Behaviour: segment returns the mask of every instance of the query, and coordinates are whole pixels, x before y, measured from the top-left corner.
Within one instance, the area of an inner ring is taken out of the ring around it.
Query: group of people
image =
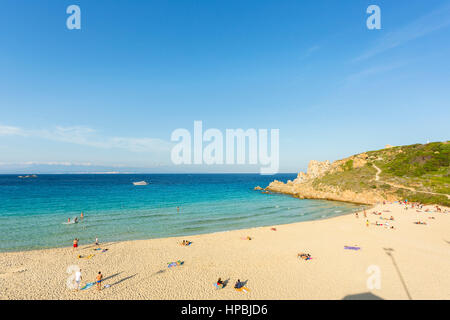
[[[77,270],[75,274],[76,290],[80,290],[80,286],[82,278],[81,269]],[[101,271],[99,271],[96,277],[96,280],[97,290],[101,291],[101,285],[103,278]]]
[[[367,214],[365,209],[364,208],[363,213],[364,217],[367,218]],[[356,218],[359,218],[359,215],[357,211],[355,214]]]
[[[84,217],[83,211],[82,213],[81,211],[80,217],[80,221],[82,221]],[[78,223],[78,217],[75,217],[73,221],[75,222],[73,223]],[[68,219],[68,223],[72,222],[71,221],[70,216]]]
[[[234,286],[235,289],[238,289],[244,286],[244,283],[241,282],[238,278]],[[224,281],[221,280],[221,278],[219,278],[216,283],[216,286],[222,288],[223,288],[225,284]]]
[[[183,246],[189,246],[192,242],[187,240],[183,240],[182,243]]]
[[[78,248],[79,240],[80,239],[76,238],[73,241],[73,250],[76,250]],[[98,246],[99,246],[99,240],[97,236],[95,239],[95,245]]]

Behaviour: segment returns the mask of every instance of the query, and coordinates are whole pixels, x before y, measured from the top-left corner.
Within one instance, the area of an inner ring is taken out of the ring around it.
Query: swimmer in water
[[[81,219],[82,220],[84,216],[83,212],[82,211],[80,217]]]

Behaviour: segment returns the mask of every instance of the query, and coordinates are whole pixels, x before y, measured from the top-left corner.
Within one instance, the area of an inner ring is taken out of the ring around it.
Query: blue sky
[[[95,171],[192,172],[242,172],[259,170],[249,166],[200,166],[174,167],[170,161],[170,134],[177,128],[193,129],[193,120],[202,120],[205,129],[249,128],[280,129],[280,172],[297,172],[305,169],[310,159],[334,160],[364,151],[383,148],[385,144],[399,145],[449,140],[450,100],[450,3],[442,0],[414,1],[331,1],[237,0],[215,1],[124,1],[2,0],[0,19],[0,172],[35,170]],[[68,30],[66,9],[71,3],[81,7],[81,30]],[[381,7],[381,30],[368,30],[366,9],[371,3]]]

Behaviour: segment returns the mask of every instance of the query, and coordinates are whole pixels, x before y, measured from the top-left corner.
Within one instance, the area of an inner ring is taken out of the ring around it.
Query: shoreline
[[[357,211],[343,214],[310,220],[300,221],[288,223],[280,224],[273,224],[261,226],[257,226],[248,228],[233,229],[213,232],[208,232],[189,235],[173,236],[169,236],[153,238],[147,238],[126,240],[108,241],[101,243],[101,245],[108,244],[124,243],[128,242],[139,241],[148,241],[161,239],[166,240],[177,238],[181,238],[198,236],[211,235],[236,231],[250,230],[254,229],[271,227],[286,226],[294,224],[301,223],[326,220],[348,215],[352,215]],[[67,245],[65,246],[49,247],[45,248],[27,249],[22,250],[6,251],[0,251],[0,255],[6,253],[22,253],[34,251],[44,251],[58,249],[71,249],[73,246]],[[92,247],[94,243],[86,244],[79,245],[80,249],[84,247]],[[376,205],[365,205],[368,206],[365,210],[369,210]],[[337,200],[311,199],[309,199],[312,200],[335,201]],[[337,202],[343,202],[342,200]]]
[[[377,205],[377,203],[371,203],[359,202],[347,200],[333,199],[329,198],[313,197],[302,197],[295,193],[279,191],[268,189],[267,191],[262,193],[269,194],[278,194],[290,196],[297,199],[301,200],[305,199],[306,200],[314,200],[331,201],[345,203],[358,205],[371,207],[371,208]]]
[[[237,231],[247,229],[260,228],[272,226],[276,226],[276,224],[269,224],[261,226],[245,227],[236,229],[232,229],[219,231],[206,231],[203,233],[197,233],[189,235],[181,235],[167,236],[151,238],[140,238],[125,240],[115,240],[105,241],[108,243],[114,243],[144,240],[167,239],[181,237],[190,237],[200,235],[206,235],[219,233],[224,232]],[[47,247],[35,248],[16,250],[9,250],[1,251],[0,249],[0,254],[5,253],[13,253],[48,250],[66,248],[71,248],[71,245],[62,245],[60,246],[53,246]],[[333,218],[345,215],[352,214],[360,208],[356,208],[351,212],[326,217],[322,217],[310,220],[298,221],[280,224],[281,225],[286,225],[304,222],[324,220]],[[345,203],[362,206],[366,206],[367,211],[375,205],[371,205],[359,203],[354,203],[342,201],[335,200],[317,199],[304,199],[307,200],[312,200],[332,202]],[[282,195],[287,196],[291,198],[298,198],[294,196],[289,194],[271,192],[272,194],[277,195]],[[86,244],[80,245],[78,246],[87,246],[91,244]],[[297,200],[303,200],[302,198]]]
[[[83,245],[75,252],[69,247],[0,253],[0,282],[6,290],[0,294],[0,299],[207,299],[340,299],[363,293],[385,299],[407,299],[410,294],[413,299],[450,299],[450,280],[446,275],[450,267],[449,237],[450,213],[418,213],[413,209],[405,210],[402,204],[381,204],[366,210],[371,225],[367,228],[362,211],[356,219],[354,213],[316,220],[187,236],[112,242],[99,245],[109,250],[104,253],[93,251],[94,244]],[[93,289],[75,292],[66,288],[67,267],[76,264],[82,269],[84,281],[89,282],[100,269],[105,276],[104,283],[111,286],[101,291]],[[368,276],[366,269],[372,265],[380,266],[383,286],[378,290],[368,290],[366,284]],[[382,216],[394,215],[393,230],[371,224],[376,221],[383,222],[372,211],[382,212]],[[390,247],[408,288],[403,288],[391,259],[383,249]],[[250,292],[243,293],[232,289],[237,278],[247,282]],[[220,277],[229,282],[226,288],[216,291],[212,285]],[[313,259],[307,262],[297,258],[299,252],[310,253]],[[167,268],[167,263],[178,260],[184,261],[184,265],[176,268]],[[360,246],[360,251],[344,250],[344,246]],[[178,243],[185,239],[193,242],[187,248]],[[417,218],[426,221],[427,225],[412,224]],[[77,255],[93,255],[90,259],[78,259]],[[253,240],[241,240],[248,235]]]

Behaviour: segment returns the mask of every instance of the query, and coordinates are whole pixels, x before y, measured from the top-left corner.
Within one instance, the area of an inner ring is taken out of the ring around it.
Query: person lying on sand
[[[298,258],[300,258],[304,260],[308,260],[312,259],[311,255],[309,254],[303,253],[299,253],[298,256]]]
[[[235,289],[238,289],[242,287],[243,285],[240,281],[240,279],[238,279],[234,286]]]
[[[414,224],[425,225],[428,223],[420,221],[415,221],[417,222],[414,222]]]

